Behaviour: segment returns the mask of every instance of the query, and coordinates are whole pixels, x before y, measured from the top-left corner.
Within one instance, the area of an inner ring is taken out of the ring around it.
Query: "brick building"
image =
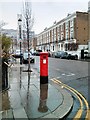
[[[42,49],[43,51],[47,51],[47,50],[51,51],[66,50],[76,50],[78,49],[78,45],[86,45],[88,44],[89,36],[89,13],[87,12],[80,12],[76,11],[76,12],[72,14],[68,14],[66,18],[63,19],[58,22],[56,22],[53,24],[54,25],[48,28],[45,28],[41,33],[37,35],[37,49]]]
[[[33,50],[36,50],[37,42],[37,38],[35,36],[32,40],[32,46]]]

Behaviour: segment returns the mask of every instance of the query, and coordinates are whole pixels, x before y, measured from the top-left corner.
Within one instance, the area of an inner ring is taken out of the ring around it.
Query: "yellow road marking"
[[[83,111],[82,107],[83,108],[83,104],[81,98],[84,100],[85,103],[87,108],[87,113],[85,118],[86,120],[88,118],[88,114],[90,113],[88,112],[89,111],[89,106],[88,103],[86,100],[79,92],[74,89],[73,88],[67,85],[66,85],[60,81],[54,78],[53,80],[55,82],[63,85],[64,88],[65,87],[66,89],[70,90],[73,94],[75,94],[79,100],[80,103],[80,109],[78,111],[75,117],[74,117],[75,120],[76,118],[80,118],[82,114]],[[77,94],[79,94],[77,95]],[[78,96],[78,95],[80,95]],[[79,97],[79,96],[81,96]],[[82,97],[80,98],[80,97]]]
[[[90,109],[88,110],[87,111],[87,112],[85,120],[90,120]]]
[[[64,87],[70,91],[74,94],[76,95],[79,100],[80,104],[80,108],[77,113],[74,119],[79,118],[81,117],[82,113],[83,104],[80,98],[77,94],[64,84],[60,82],[56,79],[54,79],[55,81],[54,82],[62,84],[63,86]]]
[[[87,109],[87,113],[85,119],[89,118],[88,117],[88,113],[89,107],[87,100],[83,97],[83,95],[71,87],[69,85],[69,88],[76,92],[84,101],[86,105]]]

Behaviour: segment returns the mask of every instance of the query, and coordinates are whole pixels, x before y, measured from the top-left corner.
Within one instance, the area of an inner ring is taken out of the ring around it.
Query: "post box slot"
[[[43,56],[43,58],[46,58],[46,56]]]

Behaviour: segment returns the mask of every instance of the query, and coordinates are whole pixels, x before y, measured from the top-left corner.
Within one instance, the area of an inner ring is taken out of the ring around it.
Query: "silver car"
[[[24,52],[23,55],[23,64],[28,63],[28,59],[29,61],[28,56],[28,52]],[[35,60],[31,53],[29,53],[30,57],[30,63],[34,63],[35,61]]]
[[[59,51],[55,53],[55,58],[57,58],[66,59],[68,54],[68,53],[63,51]]]

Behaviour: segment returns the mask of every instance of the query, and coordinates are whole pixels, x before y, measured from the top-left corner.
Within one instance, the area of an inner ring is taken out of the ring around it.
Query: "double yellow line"
[[[73,119],[74,120],[76,120],[76,118],[80,119],[83,112],[83,106],[84,108],[82,100],[82,98],[85,104],[87,109],[87,113],[85,119],[85,120],[89,120],[89,112],[90,112],[88,103],[86,99],[84,98],[82,94],[77,91],[73,88],[63,83],[59,80],[58,80],[55,78],[53,78],[52,81],[57,84],[60,84],[62,87],[67,89],[73,93],[78,99],[80,103],[80,108]]]

